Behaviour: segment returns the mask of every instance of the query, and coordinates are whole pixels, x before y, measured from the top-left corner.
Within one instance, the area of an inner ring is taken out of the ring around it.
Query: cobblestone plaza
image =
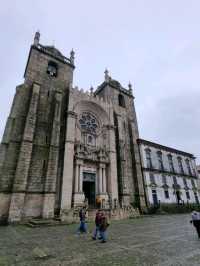
[[[70,225],[32,228],[22,225],[4,227],[0,227],[0,265],[18,265],[23,266],[46,265],[50,266],[67,265],[140,265],[179,265],[192,266],[199,265],[200,261],[200,250],[199,248],[200,242],[197,237],[193,227],[189,222],[191,217],[187,214],[171,215],[151,216],[143,218],[125,220],[112,222],[109,231],[109,241],[103,244],[98,241],[91,240],[91,232],[93,228],[93,224],[89,224],[89,234],[79,237],[75,236],[77,225]]]

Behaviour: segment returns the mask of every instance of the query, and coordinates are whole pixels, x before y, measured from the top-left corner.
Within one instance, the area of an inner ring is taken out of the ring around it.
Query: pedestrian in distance
[[[94,240],[96,240],[97,236],[99,238],[101,238],[100,231],[101,219],[102,213],[101,215],[101,210],[97,210],[95,218],[95,227],[92,238]]]
[[[86,207],[84,207],[80,209],[79,214],[80,222],[79,226],[77,230],[77,234],[80,234],[81,232],[83,233],[87,233],[86,217]]]
[[[107,218],[104,212],[103,211],[101,216],[100,231],[100,236],[102,240],[101,243],[103,243],[107,242],[107,229],[109,225],[108,219]]]
[[[200,237],[200,213],[196,211],[193,211],[191,215],[192,220],[189,222],[192,223],[196,230],[198,237],[199,239]]]

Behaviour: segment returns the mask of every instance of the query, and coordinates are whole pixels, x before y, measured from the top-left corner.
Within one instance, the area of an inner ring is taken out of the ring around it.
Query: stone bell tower
[[[60,202],[61,180],[64,156],[64,148],[66,125],[66,112],[68,105],[68,98],[69,90],[72,85],[74,65],[74,52],[72,51],[68,59],[58,50],[53,46],[45,46],[40,43],[40,33],[36,32],[34,42],[31,46],[24,75],[25,82],[17,87],[15,95],[0,148],[0,220],[17,221],[30,216],[47,218],[53,217],[54,213],[59,207]]]
[[[118,184],[119,200],[121,207],[125,206],[129,206],[131,203],[138,207],[142,210],[145,210],[146,206],[144,189],[142,173],[141,168],[141,163],[137,141],[139,137],[138,127],[136,113],[135,111],[134,98],[132,90],[132,86],[129,82],[128,89],[124,88],[117,80],[112,79],[109,75],[107,68],[104,73],[105,73],[105,79],[103,83],[99,86],[95,93],[97,95],[102,98],[106,100],[110,100],[113,104],[114,111],[113,112],[114,117],[115,133],[116,144],[117,160],[117,168]]]

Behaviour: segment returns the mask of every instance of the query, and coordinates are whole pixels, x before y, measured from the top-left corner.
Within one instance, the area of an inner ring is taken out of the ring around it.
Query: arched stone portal
[[[83,100],[84,95],[76,94],[73,92],[70,96],[69,108],[67,120],[67,126],[65,152],[61,201],[61,213],[72,207],[82,206],[86,201],[92,207],[97,207],[97,201],[104,205],[103,208],[112,208],[117,201],[118,203],[118,190],[116,152],[115,134],[113,116],[113,110],[111,105],[106,104],[99,99],[92,98],[89,100]]]
[[[109,124],[108,116],[105,111],[95,103],[87,101],[81,101],[75,105],[74,111],[77,115],[75,134],[74,174],[73,199],[73,207],[79,206],[85,203],[89,205],[90,208],[96,208],[99,202],[104,203],[104,207],[109,207],[109,192],[108,185],[110,177],[108,173],[109,173],[110,162],[109,157],[109,137],[107,128]]]

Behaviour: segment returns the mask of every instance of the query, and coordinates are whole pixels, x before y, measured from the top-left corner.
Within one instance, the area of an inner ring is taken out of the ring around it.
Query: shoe
[[[107,241],[106,240],[102,240],[101,243],[106,243]]]
[[[102,240],[102,237],[98,237],[99,240]]]
[[[96,238],[94,237],[91,238],[94,240],[96,240]]]

